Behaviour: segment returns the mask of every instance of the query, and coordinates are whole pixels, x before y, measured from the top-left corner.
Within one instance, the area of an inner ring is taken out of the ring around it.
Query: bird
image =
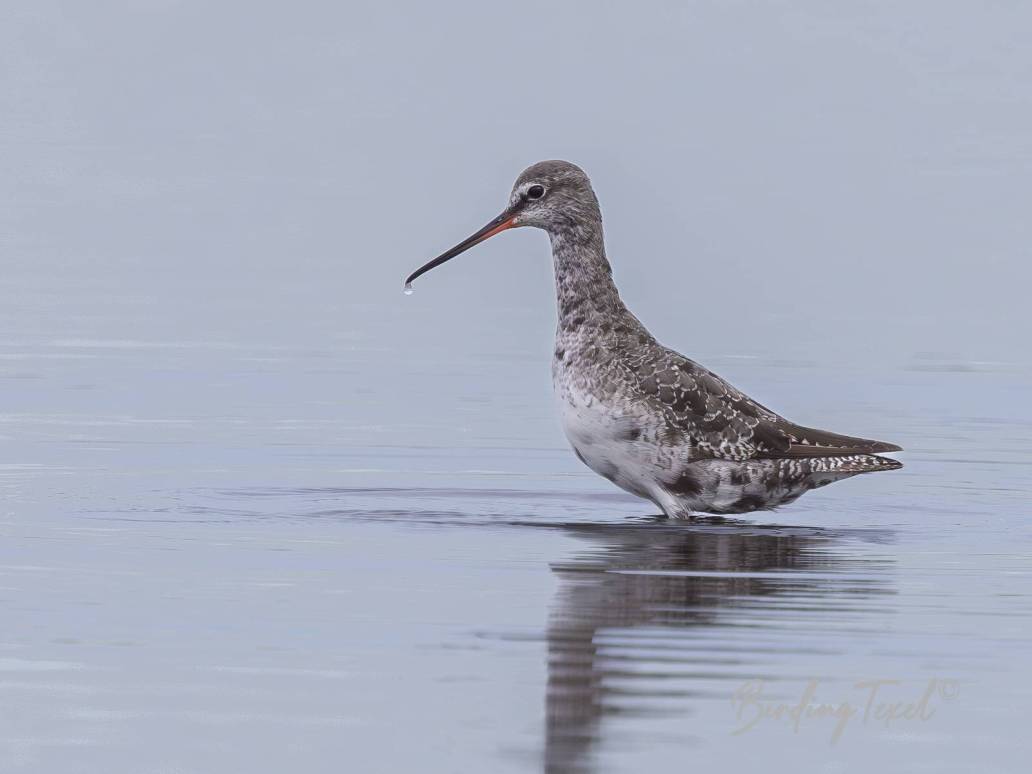
[[[796,424],[756,401],[707,368],[658,342],[621,300],[606,253],[599,202],[587,174],[572,162],[551,159],[533,164],[518,175],[504,211],[474,234],[411,273],[404,282],[408,293],[417,278],[489,238],[518,226],[544,229],[551,241],[558,316],[551,376],[564,432],[577,457],[590,469],[626,491],[655,504],[666,517],[691,520],[707,515],[739,514],[772,509],[792,502],[810,490],[859,474],[902,468],[900,461],[879,454],[903,450],[896,444],[845,435]]]

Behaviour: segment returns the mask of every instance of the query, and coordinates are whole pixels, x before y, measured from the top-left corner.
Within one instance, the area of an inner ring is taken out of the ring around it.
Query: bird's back
[[[635,351],[624,352],[621,357],[629,386],[658,414],[664,416],[672,431],[680,432],[693,450],[693,457],[731,460],[834,457],[875,454],[902,450],[895,444],[807,427],[792,422],[751,398],[711,371],[657,342]]]

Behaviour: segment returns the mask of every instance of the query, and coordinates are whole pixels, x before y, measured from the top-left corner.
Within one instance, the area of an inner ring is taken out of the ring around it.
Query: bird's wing
[[[895,451],[901,448],[888,443],[846,436],[796,425],[745,395],[720,377],[691,360],[664,348],[663,356],[629,364],[639,391],[649,402],[660,407],[677,429],[687,437],[693,448],[693,454],[731,460],[767,458],[834,456]]]
[[[800,426],[782,419],[778,426],[779,431],[790,439],[789,449],[783,452],[763,455],[773,457],[817,457],[883,453],[903,450],[900,446],[891,443],[843,435],[817,429]]]

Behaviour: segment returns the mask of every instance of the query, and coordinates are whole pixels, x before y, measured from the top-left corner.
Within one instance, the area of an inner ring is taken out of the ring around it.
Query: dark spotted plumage
[[[746,396],[715,374],[682,355],[651,341],[640,346],[632,359],[616,358],[630,374],[628,380],[633,388],[635,381],[640,392],[670,419],[672,427],[680,431],[698,455],[733,460],[803,456],[826,456],[861,452],[870,453],[898,451],[899,447],[888,443],[839,435],[794,424]]]
[[[811,489],[860,473],[899,468],[901,463],[876,455],[901,449],[894,444],[842,435],[797,425],[753,400],[709,370],[657,342],[619,298],[605,251],[598,201],[584,172],[569,162],[547,161],[529,167],[516,180],[507,209],[484,229],[412,274],[409,281],[495,233],[516,226],[542,227],[551,239],[556,281],[558,323],[553,363],[553,379],[567,436],[578,457],[593,470],[627,490],[655,502],[669,516],[689,516],[697,512],[742,513],[785,505]],[[544,188],[541,196],[527,196],[533,186]]]

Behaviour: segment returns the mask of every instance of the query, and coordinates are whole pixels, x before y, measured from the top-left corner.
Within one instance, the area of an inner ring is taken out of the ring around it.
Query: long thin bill
[[[408,276],[405,281],[406,286],[410,285],[416,278],[448,261],[479,243],[497,234],[514,226],[515,215],[511,211],[507,210],[494,219],[481,229],[463,241],[421,267]]]

